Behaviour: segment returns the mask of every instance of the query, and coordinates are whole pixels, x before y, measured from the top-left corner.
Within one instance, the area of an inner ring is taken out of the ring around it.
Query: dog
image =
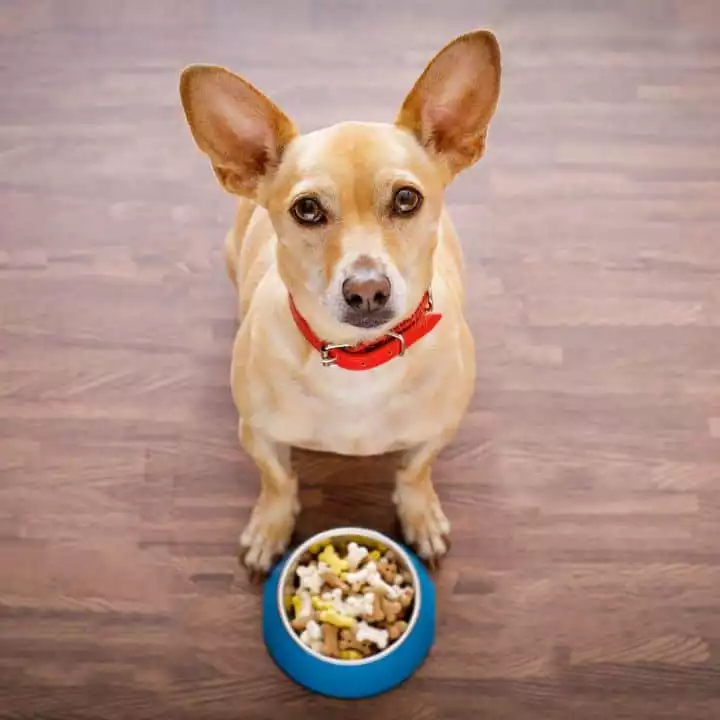
[[[433,462],[459,427],[475,388],[475,346],[463,314],[462,251],[444,204],[444,191],[453,178],[483,156],[488,129],[500,92],[500,49],[492,32],[480,30],[455,38],[431,60],[405,99],[393,124],[347,122],[302,135],[290,119],[269,99],[247,81],[221,67],[195,64],[182,71],[179,90],[185,115],[196,144],[209,159],[222,188],[239,197],[236,216],[225,242],[226,268],[237,289],[240,322],[232,353],[231,389],[239,415],[239,441],[260,469],[261,491],[239,543],[245,564],[252,573],[264,575],[289,543],[299,509],[298,482],[291,465],[291,447],[356,456],[399,453],[400,459],[393,498],[404,536],[431,565],[448,551],[450,527],[430,477]]]

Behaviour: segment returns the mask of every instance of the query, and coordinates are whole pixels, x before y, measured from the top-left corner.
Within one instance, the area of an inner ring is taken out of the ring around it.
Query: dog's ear
[[[293,123],[263,94],[243,79],[221,67],[196,65],[185,68],[180,79],[180,95],[188,123],[198,147],[209,156],[216,174],[223,187],[232,193],[256,199],[260,181],[271,173],[279,164],[283,149],[297,133]]]
[[[488,125],[497,105],[500,88],[500,50],[495,36],[488,31],[476,31],[456,38],[436,55],[417,81],[402,105],[395,124],[411,131],[422,145],[445,161],[452,174],[459,172],[478,160],[483,155]]]

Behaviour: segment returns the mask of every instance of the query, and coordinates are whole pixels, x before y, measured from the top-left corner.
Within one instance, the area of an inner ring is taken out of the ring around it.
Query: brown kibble
[[[388,550],[385,554],[383,559],[390,563],[396,563],[397,561],[394,551],[390,550]]]
[[[396,601],[392,601],[383,596],[380,596],[380,602],[384,617],[389,624],[394,624],[402,614],[403,606],[401,602]]]
[[[405,633],[408,627],[408,623],[404,621],[397,621],[390,627],[388,631],[390,640],[395,641]]]
[[[404,589],[399,599],[399,601],[403,608],[408,608],[411,604],[413,600],[414,596],[414,589],[411,587],[407,587],[409,588]]]
[[[411,572],[407,570],[405,570],[402,574],[405,583],[408,585],[412,586],[413,582],[413,577]]]
[[[374,595],[373,608],[373,614],[364,616],[367,621],[373,623],[378,623],[385,620],[385,614],[383,610],[383,596],[381,592],[377,590],[372,591]]]
[[[338,588],[347,593],[348,587],[347,583],[343,582],[338,576],[331,572],[325,572],[321,576],[325,584],[333,588]]]
[[[378,563],[377,568],[386,583],[393,584],[398,571],[396,564],[383,559]]]
[[[306,627],[309,620],[313,619],[312,615],[307,617],[296,618],[291,621],[291,625],[293,629],[300,632],[304,631]]]
[[[359,582],[355,583],[350,586],[350,592],[355,595],[360,594],[365,592],[365,590],[363,584]]]
[[[360,642],[356,639],[355,632],[349,629],[343,629],[340,634],[339,646],[340,650],[355,650],[359,652],[364,656],[369,656],[372,651],[370,645],[364,642]]]
[[[339,656],[339,631],[337,627],[327,623],[323,623],[322,627],[323,639],[323,654],[326,656],[335,658]]]

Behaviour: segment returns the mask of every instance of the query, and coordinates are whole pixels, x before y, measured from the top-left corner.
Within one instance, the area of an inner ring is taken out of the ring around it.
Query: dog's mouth
[[[371,330],[378,328],[391,322],[394,317],[394,312],[390,310],[385,310],[371,313],[363,312],[357,312],[349,311],[345,313],[342,322],[355,328]]]

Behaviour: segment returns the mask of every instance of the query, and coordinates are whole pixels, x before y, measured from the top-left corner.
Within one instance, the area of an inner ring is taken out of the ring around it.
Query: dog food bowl
[[[314,692],[331,697],[347,699],[371,697],[387,691],[399,685],[414,673],[426,658],[434,641],[435,625],[435,589],[427,572],[418,558],[409,550],[383,534],[372,530],[349,527],[322,532],[308,539],[275,567],[265,585],[263,595],[263,636],[270,655],[282,672],[296,683]],[[291,626],[286,609],[287,596],[294,592],[296,570],[302,557],[313,547],[331,542],[339,542],[352,539],[369,547],[383,547],[394,551],[400,568],[411,572],[415,596],[407,630],[397,641],[376,655],[358,660],[344,660],[327,657],[304,645]]]

